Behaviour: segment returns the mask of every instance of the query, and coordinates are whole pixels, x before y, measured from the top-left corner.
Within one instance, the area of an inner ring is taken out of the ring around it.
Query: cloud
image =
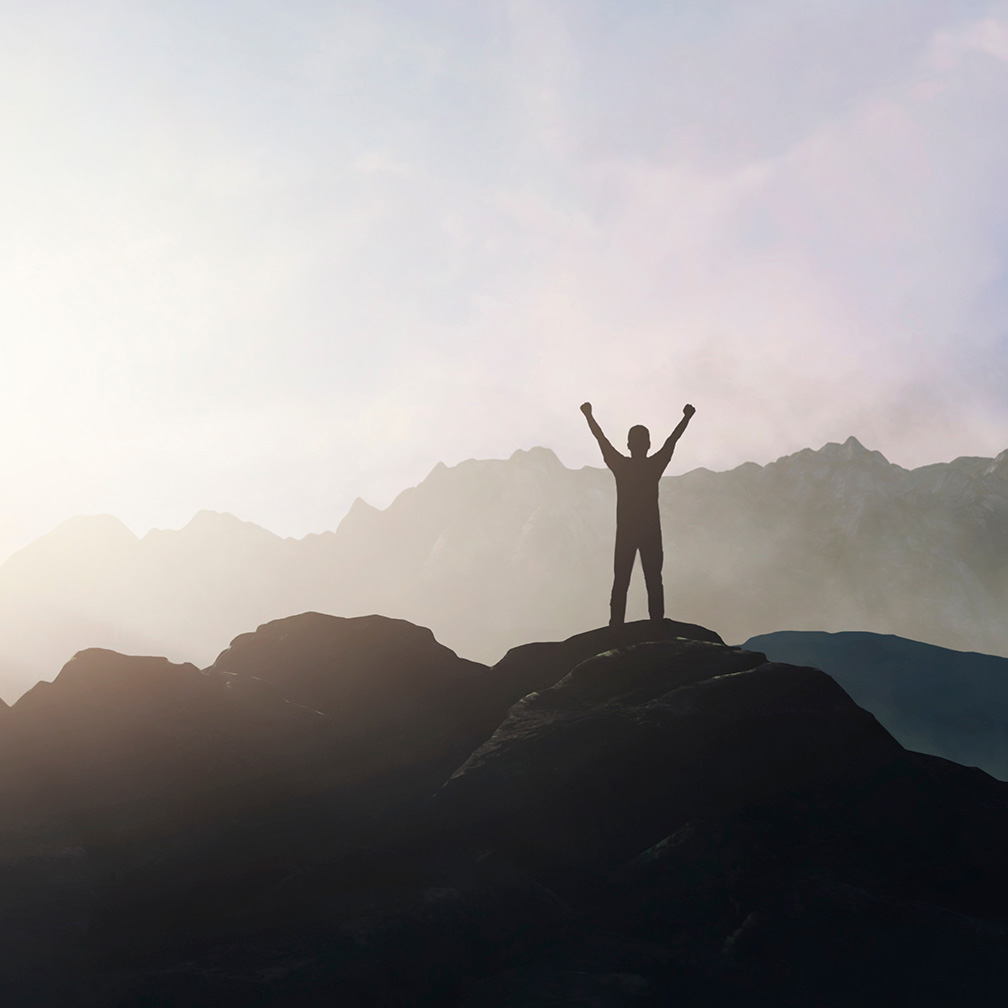
[[[571,187],[583,201],[565,214],[532,193],[511,215],[536,234],[538,255],[526,274],[523,300],[508,305],[504,330],[537,333],[543,344],[536,355],[541,394],[606,395],[632,421],[632,410],[669,415],[668,397],[704,399],[708,415],[719,415],[714,437],[695,431],[699,455],[717,466],[857,433],[906,464],[921,464],[946,454],[998,451],[1005,438],[1002,407],[1004,274],[1001,185],[1008,149],[999,132],[1008,83],[1000,66],[933,65],[928,59],[932,39],[924,36],[918,53],[905,56],[901,78],[845,104],[843,113],[816,123],[776,153],[716,168],[676,155],[570,159]],[[982,31],[961,29],[961,39],[1000,37],[987,20]]]
[[[955,69],[964,56],[972,52],[984,53],[1003,61],[1008,61],[1008,24],[992,17],[983,20],[970,23],[953,30],[937,32],[933,47],[933,59],[937,70],[947,71]]]
[[[1006,39],[1004,4],[775,2],[767,5],[555,3],[430,4],[422,13],[393,4],[297,4],[285,10],[107,4],[104,15],[21,11],[1,55],[9,149],[0,177],[14,199],[5,219],[5,391],[0,417],[21,436],[2,459],[23,497],[8,500],[9,528],[35,531],[76,511],[113,510],[136,526],[168,523],[185,510],[221,506],[287,534],[328,527],[358,493],[380,504],[436,464],[548,443],[571,465],[597,461],[576,406],[588,397],[613,427],[673,425],[685,400],[700,408],[676,464],[718,468],[854,435],[906,465],[1004,448],[1005,313]]]

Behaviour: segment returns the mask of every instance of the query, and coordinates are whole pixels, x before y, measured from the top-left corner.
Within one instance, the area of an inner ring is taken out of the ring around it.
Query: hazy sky
[[[913,0],[772,0],[753,2],[594,0],[336,2],[0,0],[2,422],[0,558],[73,514],[112,512],[136,530],[181,526],[201,507],[229,511],[288,536],[334,527],[357,494],[381,506],[436,465],[547,444],[570,466],[601,463],[577,407],[586,398],[615,442],[637,421],[662,438],[690,400],[699,410],[669,472],[767,460],[852,435],[905,466],[1008,448],[1008,3]]]

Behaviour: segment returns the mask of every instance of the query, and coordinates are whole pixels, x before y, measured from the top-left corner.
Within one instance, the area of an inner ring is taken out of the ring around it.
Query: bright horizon
[[[3,473],[0,560],[75,514],[112,513],[134,531],[181,527],[200,509],[229,512],[286,537],[333,529],[357,496],[380,508],[435,467],[547,445],[571,468],[602,464],[577,407],[588,398],[614,444],[638,421],[660,438],[691,401],[699,410],[668,471],[722,470],[853,437],[905,468],[1008,448],[1008,213],[1001,190],[1008,175],[1008,3],[852,2],[693,5],[589,3],[429,3],[420,14],[397,2],[236,7],[177,2],[143,6],[122,1],[94,7],[41,3],[4,10],[0,65],[8,154],[0,165],[7,199],[2,248]]]

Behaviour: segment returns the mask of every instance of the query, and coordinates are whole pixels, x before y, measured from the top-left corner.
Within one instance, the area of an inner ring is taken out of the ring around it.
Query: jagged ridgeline
[[[259,623],[309,609],[351,615],[380,612],[431,627],[439,639],[469,658],[490,662],[524,640],[564,637],[607,618],[615,506],[612,476],[603,469],[568,470],[548,449],[537,448],[500,461],[468,461],[451,468],[439,464],[419,486],[405,491],[383,512],[358,501],[335,531],[289,541],[227,515],[203,512],[181,531],[152,531],[140,540],[112,517],[74,519],[9,559],[0,570],[0,693],[9,702],[82,648],[94,645],[206,664],[237,634]],[[860,630],[889,633],[949,648],[1008,654],[1008,451],[995,458],[964,458],[907,472],[851,440],[803,451],[763,467],[751,463],[721,474],[701,469],[662,480],[661,503],[665,548],[666,611],[682,619],[717,627],[730,642],[781,629]],[[638,572],[631,592],[630,619],[646,613]]]
[[[905,750],[823,671],[766,660],[759,652],[727,646],[710,629],[669,621],[596,629],[558,642],[523,644],[491,668],[459,658],[424,628],[379,616],[349,619],[305,612],[241,635],[207,669],[91,648],[0,715],[0,1002],[21,1008],[163,1006],[294,1008],[527,1008],[531,1005],[1001,1006],[1008,978],[1008,786],[978,770]]]

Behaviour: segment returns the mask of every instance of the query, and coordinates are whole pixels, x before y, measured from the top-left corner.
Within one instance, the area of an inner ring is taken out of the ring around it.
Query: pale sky
[[[0,0],[1,217],[0,240],[1,558],[76,513],[113,513],[135,530],[182,526],[200,508],[228,511],[287,536],[334,528],[357,495],[380,507],[435,466],[546,444],[569,466],[601,463],[577,406],[587,398],[615,444],[639,421],[663,439],[690,400],[699,410],[669,470],[723,469],[854,436],[905,467],[1004,450],[1008,432],[1008,3],[913,0],[772,0],[753,2],[599,0],[314,2]]]

